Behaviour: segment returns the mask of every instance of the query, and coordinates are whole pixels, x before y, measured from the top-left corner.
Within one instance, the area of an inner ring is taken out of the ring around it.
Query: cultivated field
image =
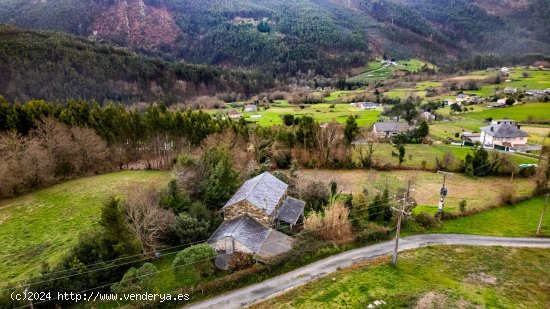
[[[252,308],[367,308],[369,304],[381,300],[387,303],[379,308],[548,308],[550,291],[550,268],[548,264],[550,257],[550,250],[546,249],[505,248],[499,247],[473,247],[465,246],[457,247],[430,247],[404,252],[399,255],[399,269],[389,265],[390,257],[382,257],[374,261],[364,262],[312,282],[264,302],[258,304]]]
[[[157,188],[165,184],[169,177],[168,172],[144,171],[126,171],[68,181],[61,184],[13,199],[0,201],[0,268],[0,285],[14,279],[23,279],[36,273],[44,262],[51,264],[57,262],[78,239],[78,234],[97,225],[103,201],[109,196],[115,194],[120,194],[136,186]]]
[[[337,182],[339,190],[345,193],[360,193],[366,188],[369,192],[368,197],[373,198],[376,193],[380,192],[387,186],[392,193],[405,188],[407,179],[413,179],[412,195],[420,206],[425,210],[437,208],[442,180],[442,176],[438,173],[415,171],[396,171],[386,172],[363,170],[317,170],[303,169],[298,171],[299,179],[310,181],[321,181],[327,184],[331,181]],[[509,190],[510,179],[499,177],[487,177],[471,178],[458,173],[447,179],[448,195],[445,201],[445,209],[451,211],[459,211],[459,202],[464,198],[467,202],[468,208],[482,208],[491,205],[499,204],[499,196],[503,190]],[[532,179],[517,178],[513,182],[516,196],[530,196],[533,189]]]

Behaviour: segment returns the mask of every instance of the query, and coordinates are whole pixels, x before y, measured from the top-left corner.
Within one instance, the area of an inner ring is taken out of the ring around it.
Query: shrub
[[[195,269],[201,276],[208,276],[212,274],[214,270],[214,262],[213,258],[216,257],[216,253],[212,247],[208,244],[203,243],[189,247],[179,252],[176,256],[171,266],[174,267],[177,273],[183,269],[191,267]]]
[[[150,292],[153,287],[152,282],[154,277],[153,275],[157,272],[157,268],[153,264],[149,263],[144,263],[141,267],[137,269],[133,267],[128,270],[123,277],[119,283],[114,284],[111,288],[112,292],[117,293],[137,293]]]
[[[437,227],[439,224],[438,220],[435,217],[428,213],[422,212],[422,213],[414,215],[413,216],[413,221],[419,225],[420,226],[428,230]]]
[[[181,213],[172,220],[170,227],[170,233],[174,239],[174,243],[181,244],[185,244],[190,243],[201,240],[208,236],[209,227],[209,223],[207,221],[201,220],[194,216],[187,213]]]
[[[508,184],[502,186],[498,196],[500,204],[503,205],[510,205],[514,204],[516,200],[515,193],[515,188],[512,184]]]
[[[255,264],[255,260],[253,258],[251,254],[244,253],[239,251],[235,251],[228,263],[228,266],[231,271],[237,271],[249,268],[250,267]]]
[[[325,213],[323,217],[320,213],[314,212],[307,217],[304,222],[304,229],[313,232],[317,238],[324,240],[348,240],[352,237],[351,224],[348,220],[349,210],[342,204],[338,203],[334,203],[325,209]]]
[[[459,206],[460,211],[463,215],[465,213],[467,205],[467,201],[464,199],[460,201]]]
[[[381,226],[377,224],[373,223],[368,223],[357,235],[357,241],[361,244],[366,244],[386,240],[390,238],[390,232],[389,228]]]
[[[327,187],[323,182],[319,181],[308,182],[304,187],[301,188],[300,193],[301,197],[306,203],[307,209],[317,211],[321,210],[323,206],[327,204],[330,197],[330,193]]]

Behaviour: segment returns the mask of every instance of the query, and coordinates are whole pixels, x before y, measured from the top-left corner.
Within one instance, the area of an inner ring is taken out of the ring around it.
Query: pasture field
[[[518,105],[507,108],[488,109],[478,112],[470,112],[463,114],[457,116],[467,119],[481,121],[483,121],[488,118],[499,119],[507,117],[517,121],[527,121],[531,116],[534,121],[539,121],[550,122],[550,103],[528,103],[526,104]]]
[[[330,102],[335,101],[340,98],[356,94],[364,93],[367,91],[365,90],[357,89],[359,90],[347,90],[349,91],[344,90],[340,90],[331,92],[330,95],[325,97],[324,99],[326,102]]]
[[[438,173],[419,171],[397,171],[339,170],[300,169],[298,173],[300,180],[309,181],[321,181],[328,185],[330,181],[338,182],[338,189],[345,193],[357,194],[367,188],[368,193],[367,197],[372,199],[377,193],[382,192],[387,186],[392,193],[405,188],[407,179],[413,179],[412,195],[419,205],[437,208],[442,180],[442,176]],[[493,176],[474,178],[465,176],[461,174],[455,174],[447,179],[448,195],[445,201],[446,210],[458,211],[460,201],[465,198],[469,208],[484,208],[488,206],[498,204],[500,194],[505,190],[509,190],[510,178]],[[529,197],[534,187],[532,180],[527,178],[515,178],[512,183],[517,197]]]
[[[548,264],[550,257],[550,249],[487,247],[459,246],[434,246],[399,253],[399,267],[395,268],[390,263],[390,257],[386,256],[360,263],[321,278],[256,305],[251,308],[366,308],[378,300],[383,300],[386,304],[374,308],[539,308],[548,308],[550,279],[550,268]]]
[[[392,77],[395,72],[400,70],[404,71],[415,72],[419,70],[426,64],[430,66],[434,66],[419,59],[411,59],[407,60],[403,60],[395,61],[399,64],[396,66],[392,65],[388,66],[384,66],[378,61],[368,62],[368,70],[360,74],[355,76],[348,79],[348,82],[357,82],[368,83],[380,81]]]
[[[461,138],[456,138],[456,133],[460,134],[463,130],[466,132],[480,132],[480,128],[489,124],[479,121],[466,121],[462,122],[437,122],[431,125],[430,126],[430,136],[433,140],[442,141],[449,137],[459,141]],[[533,144],[548,144],[550,140],[549,136],[550,132],[550,126],[538,125],[540,126],[526,125],[522,125],[521,129],[529,134],[529,138],[528,143]]]
[[[452,220],[444,221],[440,227],[430,230],[429,233],[454,233],[484,235],[514,237],[535,237],[539,220],[543,209],[544,201],[544,197],[537,197],[512,205],[505,206],[492,209],[470,216]],[[550,216],[545,216],[541,232],[543,236],[550,237]],[[437,212],[437,207],[430,207],[420,206],[415,209],[415,213],[426,212],[434,214]]]
[[[167,182],[170,176],[168,172],[148,171],[125,171],[68,181],[58,185],[16,198],[0,201],[0,268],[0,285],[11,280],[23,279],[36,273],[43,263],[54,264],[76,243],[79,233],[90,229],[98,224],[102,203],[111,195],[121,194],[137,186],[159,188]]]
[[[405,161],[402,165],[405,167],[416,168],[423,168],[422,160],[426,162],[426,168],[433,169],[437,168],[435,162],[436,158],[442,159],[446,152],[450,151],[458,161],[465,159],[466,155],[473,152],[473,148],[441,144],[428,145],[420,144],[408,144],[404,147],[406,148]],[[387,164],[394,165],[398,165],[399,161],[397,157],[392,156],[392,152],[397,152],[396,149],[389,144],[385,143],[380,143],[375,146],[374,160],[377,164],[382,165]],[[507,153],[512,161],[517,164],[536,163],[537,160],[517,154],[511,153]]]
[[[306,105],[302,104],[303,108],[298,105],[284,105],[272,107],[266,110],[261,110],[257,112],[244,112],[245,120],[256,123],[262,126],[283,125],[282,117],[286,114],[291,114],[297,117],[305,115],[311,116],[317,121],[321,123],[336,121],[343,124],[350,115],[358,115],[357,122],[360,126],[371,125],[379,119],[381,109],[377,110],[361,110],[348,104],[334,104],[334,107],[328,103]],[[261,118],[250,118],[254,115],[261,115]]]

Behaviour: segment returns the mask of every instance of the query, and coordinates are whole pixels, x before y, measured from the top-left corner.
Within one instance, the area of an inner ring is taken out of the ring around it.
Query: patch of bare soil
[[[422,295],[420,299],[418,300],[416,304],[415,309],[431,309],[446,308],[445,303],[445,301],[447,297],[443,294],[438,292],[432,291],[431,291]]]
[[[473,273],[468,275],[463,281],[467,283],[481,284],[484,285],[495,285],[498,279],[494,276],[481,272],[482,273],[475,274]]]

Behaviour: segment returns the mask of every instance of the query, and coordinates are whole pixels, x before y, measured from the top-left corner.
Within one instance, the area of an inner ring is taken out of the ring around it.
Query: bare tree
[[[87,128],[73,127],[70,131],[77,149],[77,154],[76,158],[79,171],[85,173],[94,168],[98,169],[102,169],[106,158],[108,154],[108,149],[106,143],[91,129]]]
[[[171,222],[173,221],[174,215],[171,211],[160,208],[157,203],[156,194],[151,190],[144,190],[141,188],[137,188],[131,192],[124,204],[125,213],[128,221],[133,230],[141,241],[142,245],[142,250],[145,255],[152,256],[158,247],[160,242],[166,235],[170,227]]]
[[[343,130],[341,125],[335,122],[330,122],[326,126],[318,128],[315,135],[316,137],[316,143],[317,149],[320,153],[321,165],[326,166],[330,161],[332,152],[343,146]]]

